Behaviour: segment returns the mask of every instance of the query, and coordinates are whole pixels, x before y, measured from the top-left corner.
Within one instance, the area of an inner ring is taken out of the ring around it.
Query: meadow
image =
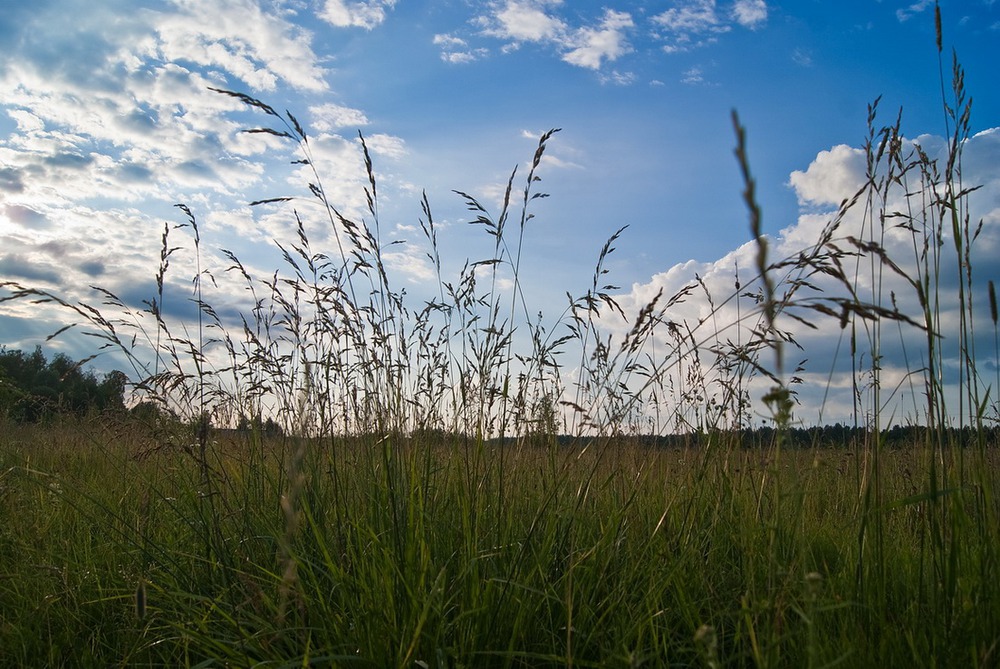
[[[432,208],[425,195],[419,222],[437,275],[437,298],[414,305],[386,271],[376,172],[364,143],[367,215],[353,220],[328,201],[318,169],[307,187],[313,209],[328,218],[331,248],[314,250],[296,200],[277,198],[254,202],[257,207],[286,207],[298,238],[280,246],[286,266],[259,278],[229,251],[227,276],[243,283],[253,305],[233,316],[233,305],[213,305],[196,212],[181,206],[184,228],[165,228],[155,297],[137,307],[104,289],[95,306],[6,280],[4,302],[58,304],[129,367],[131,410],[27,424],[3,416],[0,431],[0,662],[5,666],[743,667],[991,667],[1000,664],[1000,513],[995,388],[984,371],[997,354],[975,346],[985,322],[998,334],[995,288],[972,271],[980,226],[970,212],[961,167],[971,108],[957,60],[948,78],[938,29],[948,155],[941,163],[901,136],[899,118],[883,126],[876,101],[869,109],[866,183],[798,254],[772,259],[762,225],[744,127],[734,113],[735,148],[756,252],[755,266],[730,295],[716,295],[698,278],[674,296],[658,295],[614,335],[606,319],[621,311],[605,268],[621,229],[599,250],[591,284],[553,322],[534,315],[519,274],[546,148],[556,131],[544,134],[524,174],[513,171],[499,213],[465,192],[458,195],[494,245],[491,257],[465,264],[454,281],[443,275]],[[796,430],[797,371],[785,361],[805,327],[838,327],[850,333],[855,424],[839,440]],[[882,377],[882,350],[904,331],[921,404],[919,415],[902,417],[885,409],[901,386]],[[304,167],[313,168],[308,135],[297,119],[241,92],[218,91],[244,102],[263,122],[247,130],[286,139]],[[196,317],[179,324],[165,314],[173,272],[193,289]],[[676,305],[697,299],[721,319],[674,320]],[[889,280],[905,284],[915,310],[903,311]],[[903,441],[888,437],[899,423],[911,427]]]

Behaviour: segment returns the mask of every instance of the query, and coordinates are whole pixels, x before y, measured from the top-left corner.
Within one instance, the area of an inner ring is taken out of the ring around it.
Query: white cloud
[[[507,54],[528,43],[551,47],[564,62],[598,72],[601,82],[622,85],[635,83],[632,73],[618,71],[611,73],[601,72],[605,67],[634,51],[629,39],[630,32],[643,28],[664,43],[660,46],[665,53],[679,53],[717,43],[719,35],[730,32],[735,26],[751,29],[760,28],[767,21],[768,7],[765,0],[737,0],[721,12],[715,0],[679,0],[674,6],[649,17],[605,7],[599,19],[577,22],[560,0],[505,0],[489,4],[487,12],[472,21],[481,28],[480,35],[506,40],[500,51]],[[468,39],[452,34],[435,35],[434,42],[443,48],[442,58],[450,62],[469,62],[486,55],[468,48]],[[644,25],[637,25],[637,17]]]
[[[732,14],[737,23],[746,28],[755,29],[761,26],[767,19],[768,13],[768,9],[764,0],[737,0],[732,9]]]
[[[466,40],[449,34],[435,34],[433,38],[433,45],[443,46],[449,48],[462,48],[467,46]]]
[[[920,0],[905,8],[897,9],[896,14],[897,18],[900,22],[904,22],[911,18],[915,15],[921,13],[934,5],[934,0]]]
[[[667,53],[681,53],[716,43],[719,35],[730,32],[734,25],[750,29],[757,29],[767,21],[768,9],[765,0],[737,0],[726,12],[721,13],[715,0],[681,0],[673,7],[653,16],[651,20],[661,34],[660,37],[666,41],[662,48]]]
[[[488,50],[484,48],[478,48],[473,50],[463,51],[442,51],[441,58],[446,62],[454,64],[464,64],[473,62],[482,58],[488,54]]]
[[[628,13],[607,10],[598,28],[580,28],[567,42],[572,48],[563,55],[563,60],[572,64],[596,70],[600,68],[603,60],[613,61],[632,50],[625,38],[625,30],[634,27],[634,22]]]
[[[508,41],[501,49],[503,53],[508,53],[527,43],[547,45],[555,49],[563,61],[572,65],[599,71],[605,63],[614,61],[633,50],[627,39],[627,32],[635,26],[632,16],[627,12],[605,9],[603,15],[592,25],[573,26],[554,12],[562,3],[558,0],[507,0],[502,4],[493,5],[491,12],[476,19],[475,23],[482,27],[482,34]],[[479,53],[464,51],[451,57],[463,62],[479,57]],[[441,36],[442,43],[457,40],[452,36]],[[624,83],[623,77],[616,77],[617,83]]]
[[[791,57],[793,62],[803,67],[811,67],[813,64],[813,59],[810,51],[802,48],[795,48],[792,53]]]
[[[267,134],[246,134],[240,130],[262,119],[236,121],[231,115],[248,111],[241,101],[210,91],[208,87],[269,90],[279,86],[311,93],[326,91],[325,70],[311,48],[311,33],[286,20],[291,14],[267,12],[250,0],[177,0],[156,11],[138,6],[100,3],[84,13],[70,11],[58,0],[23,12],[16,29],[17,52],[0,53],[0,107],[18,128],[0,140],[0,252],[6,276],[55,289],[68,299],[93,299],[85,287],[100,284],[136,303],[154,297],[163,221],[184,221],[171,205],[181,200],[191,205],[205,231],[239,232],[214,238],[260,251],[255,242],[286,238],[295,230],[288,213],[240,205],[251,198],[302,194],[308,182],[298,181],[290,188],[282,182],[287,161],[264,155],[292,148],[287,141]],[[179,230],[174,239],[184,248],[176,258],[178,305],[189,306],[190,282],[190,240]],[[332,106],[317,112],[342,123],[367,120],[361,110]],[[245,296],[242,288],[225,282],[224,269],[216,267],[220,299],[236,303]],[[344,179],[352,188],[363,182],[363,170],[357,157],[350,164],[356,179]],[[312,227],[320,240],[330,234],[328,221]],[[357,206],[359,197],[338,191],[337,195]],[[205,252],[206,267],[218,264]]]
[[[636,73],[630,72],[621,72],[617,70],[612,70],[611,72],[600,74],[600,79],[601,83],[623,86],[627,86],[633,84],[637,79]]]
[[[176,0],[170,13],[141,8],[122,14],[109,7],[74,16],[74,30],[67,30],[65,12],[57,5],[26,15],[18,57],[0,57],[0,86],[11,92],[3,101],[6,113],[17,122],[19,132],[0,143],[7,156],[6,164],[32,179],[10,178],[9,188],[17,188],[26,205],[38,201],[69,203],[117,192],[125,202],[149,198],[171,201],[203,191],[232,193],[254,184],[263,174],[263,167],[249,159],[282,145],[281,140],[269,135],[240,133],[242,126],[226,117],[228,113],[246,108],[241,102],[207,90],[210,86],[228,88],[231,80],[243,81],[237,87],[269,89],[280,83],[308,91],[325,91],[324,71],[310,46],[311,35],[277,15],[264,13],[256,3],[245,0]],[[343,107],[341,120],[361,120],[364,114]],[[53,43],[57,43],[72,58],[51,59]]]
[[[392,247],[398,249],[405,249],[383,253],[382,257],[389,269],[400,274],[409,282],[415,284],[426,284],[435,280],[436,276],[435,270],[429,261],[424,251],[414,246],[405,244]]]
[[[790,176],[789,183],[796,191],[800,204],[827,205],[837,205],[844,199],[852,196],[865,182],[866,159],[864,151],[844,145],[838,145],[827,151],[821,151],[805,171],[793,171]]]
[[[16,123],[19,132],[29,134],[44,130],[44,121],[34,114],[26,110],[20,109],[7,109],[6,112]]]
[[[486,30],[486,34],[519,42],[561,41],[567,30],[566,24],[545,12],[543,8],[546,3],[521,2],[517,0],[508,0],[493,16],[493,25]]]
[[[475,61],[485,57],[488,53],[487,49],[483,48],[469,48],[467,41],[454,35],[446,34],[436,34],[433,39],[433,44],[442,47],[441,58],[446,62],[457,64],[463,64]]]
[[[690,85],[696,85],[705,83],[703,69],[696,66],[689,69],[683,73],[681,82]]]
[[[311,128],[318,132],[328,132],[343,128],[355,129],[369,124],[369,118],[360,110],[331,103],[320,104],[308,108],[312,119]]]
[[[337,27],[359,27],[370,31],[383,23],[386,17],[386,9],[391,10],[395,5],[395,0],[372,0],[353,2],[346,2],[342,0],[327,0],[319,15],[322,19]]]
[[[122,291],[128,286],[151,284],[159,253],[159,235],[162,231],[162,223],[158,226],[146,216],[135,210],[108,211],[91,209],[83,206],[63,207],[58,205],[52,206],[34,205],[29,226],[8,206],[0,215],[0,221],[7,219],[9,226],[4,226],[4,278],[24,280],[28,284],[60,291],[71,299],[79,299],[88,285],[98,283],[115,292]],[[22,259],[26,264],[18,271],[16,263],[8,266],[8,260]],[[58,225],[47,223],[58,220]]]
[[[264,13],[255,1],[239,0],[172,0],[181,12],[154,16],[153,23],[160,41],[154,47],[164,61],[192,61],[202,66],[216,66],[258,90],[273,90],[279,79],[296,88],[317,91],[325,89],[324,72],[310,46],[311,34],[273,14]]]
[[[18,57],[0,57],[0,87],[11,92],[3,100],[7,113],[18,123],[19,132],[0,143],[7,156],[6,164],[32,179],[12,179],[26,205],[36,201],[69,203],[119,193],[126,202],[150,197],[170,202],[198,191],[231,192],[248,186],[261,176],[263,168],[248,159],[280,144],[274,136],[240,134],[240,125],[226,118],[227,112],[245,108],[241,103],[208,90],[208,86],[227,87],[226,77],[240,79],[249,87],[268,88],[279,82],[307,90],[324,90],[323,71],[309,46],[310,35],[276,16],[264,14],[257,5],[243,0],[229,2],[177,0],[173,14],[140,9],[122,16],[97,7],[69,32],[59,6],[26,17]],[[52,43],[67,42],[62,48],[73,58],[51,59]]]
[[[542,158],[541,164],[548,168],[571,169],[585,169],[583,165],[554,155],[550,152],[547,152]]]
[[[726,30],[717,13],[715,0],[689,0],[678,7],[672,8],[654,16],[652,19],[655,24],[669,31],[683,33],[696,32],[703,32],[713,30]]]
[[[365,137],[365,141],[371,153],[376,154],[393,159],[397,159],[401,158],[407,154],[405,143],[402,138],[386,134],[380,133]]]
[[[631,319],[662,290],[661,303],[687,286],[695,286],[694,292],[667,312],[666,317],[678,323],[685,321],[709,344],[730,339],[747,336],[747,329],[740,336],[735,301],[723,302],[734,293],[735,270],[738,266],[743,292],[756,289],[749,284],[758,251],[755,242],[749,242],[713,262],[687,261],[651,277],[648,282],[638,283],[616,299]],[[793,172],[789,182],[806,209],[795,222],[770,239],[769,261],[793,257],[815,245],[823,230],[831,223],[843,198],[852,196],[866,180],[866,162],[863,150],[843,145],[819,152],[806,170]],[[825,401],[826,420],[843,420],[851,404],[850,362],[833,357],[842,332],[836,319],[812,313],[798,312],[821,326],[814,331],[784,316],[778,324],[792,333],[804,352],[786,347],[786,369],[790,370],[800,359],[807,358],[806,371],[800,375],[820,387],[802,388],[803,405],[796,415],[812,421]],[[973,227],[982,219],[983,227],[973,249],[972,263],[981,286],[1000,269],[1000,179],[994,166],[1000,162],[1000,127],[976,134],[964,145],[963,178],[965,185],[982,183],[983,187],[969,196],[969,211]],[[942,343],[946,348],[956,342],[957,300],[951,297],[956,266],[949,224],[944,226],[940,280]],[[896,218],[889,218],[878,233],[881,245],[902,270],[912,277],[916,272],[913,239]],[[882,263],[878,263],[883,303],[892,309],[891,294],[902,312],[919,318],[920,308],[913,287]],[[857,250],[845,239],[851,235],[864,240],[873,234],[871,214],[861,201],[843,217],[835,233],[834,243],[847,252]],[[907,371],[898,340],[885,336],[882,365],[885,389],[906,378]],[[907,189],[916,208],[924,195],[912,181],[905,187],[893,187],[884,206],[887,212],[907,211]],[[924,135],[904,142],[904,152],[919,143],[929,155],[943,165],[947,143],[940,137]],[[873,299],[872,266],[866,258],[858,278],[852,278],[861,300]],[[809,280],[824,289],[826,298],[844,294],[840,284],[819,274]],[[918,347],[925,334],[904,324],[901,329],[907,346]],[[621,337],[632,323],[609,318],[602,321]],[[923,406],[921,399],[899,395],[900,409]],[[742,298],[742,317],[755,312],[752,300]],[[713,314],[702,287],[711,294],[719,310]],[[992,324],[987,325],[989,342],[983,341],[983,350],[992,350]],[[656,347],[661,352],[669,342],[664,338]],[[760,362],[772,367],[773,357]],[[829,378],[830,395],[823,396]],[[855,263],[853,258],[845,257],[844,264]]]

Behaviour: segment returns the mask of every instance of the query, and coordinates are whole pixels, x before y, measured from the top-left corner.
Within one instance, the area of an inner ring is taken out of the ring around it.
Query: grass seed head
[[[994,282],[991,279],[988,283],[988,291],[991,319],[995,327],[998,323],[997,308],[997,302]]]

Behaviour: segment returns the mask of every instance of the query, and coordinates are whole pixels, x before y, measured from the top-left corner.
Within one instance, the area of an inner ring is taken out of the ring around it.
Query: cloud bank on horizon
[[[933,32],[931,2],[889,2],[878,17],[843,20],[843,33],[827,36],[833,15],[815,17],[760,0],[611,3],[600,7],[549,0],[509,0],[424,6],[390,0],[259,3],[255,0],[177,0],[136,3],[119,0],[84,6],[71,0],[52,0],[0,8],[0,218],[0,277],[64,293],[71,299],[94,299],[87,286],[98,284],[137,304],[151,295],[164,226],[182,222],[172,205],[184,201],[199,215],[205,238],[237,252],[249,267],[267,275],[281,261],[272,244],[295,235],[287,206],[249,208],[250,200],[303,193],[312,176],[277,136],[241,132],[261,123],[243,104],[210,88],[242,90],[300,114],[310,135],[311,159],[323,168],[329,197],[347,216],[363,216],[365,175],[356,135],[361,128],[373,156],[395,236],[409,240],[386,257],[392,268],[414,293],[433,275],[412,222],[424,180],[473,179],[446,186],[500,197],[513,146],[523,147],[515,156],[531,155],[531,140],[551,117],[586,128],[608,117],[637,137],[615,158],[620,136],[554,139],[542,172],[566,210],[547,209],[536,256],[555,277],[581,276],[576,247],[560,258],[558,249],[573,243],[596,249],[616,224],[597,217],[568,241],[565,230],[587,215],[561,194],[587,193],[599,181],[613,191],[643,188],[650,201],[613,205],[606,211],[631,225],[639,250],[662,249],[636,264],[620,301],[635,310],[662,288],[669,294],[697,275],[715,291],[731,286],[733,266],[749,267],[752,249],[725,235],[693,235],[680,224],[649,223],[653,212],[679,209],[666,193],[699,189],[692,209],[674,221],[712,213],[720,183],[688,184],[697,164],[731,160],[731,135],[719,139],[702,125],[708,104],[727,115],[732,96],[764,119],[774,105],[797,105],[803,117],[826,105],[824,98],[792,99],[808,78],[839,82],[834,41],[879,31],[904,30],[902,42]],[[791,254],[810,242],[836,206],[865,176],[859,142],[832,141],[819,122],[814,135],[800,137],[785,163],[772,165],[764,149],[760,179],[787,191],[794,222],[774,229],[776,254]],[[985,224],[978,245],[983,281],[996,277],[1000,220],[1000,140],[995,92],[984,91],[986,116],[965,150],[965,180],[984,186],[974,194],[975,217]],[[537,105],[538,113],[519,115],[496,141],[481,143],[473,165],[459,154],[450,129],[497,127],[497,121],[468,97],[503,100],[527,84],[547,95],[530,104],[497,105],[497,115]],[[988,1],[961,10],[948,28],[968,35],[969,70],[989,69],[1000,27],[1000,10]],[[0,316],[0,345],[29,349],[58,327],[61,316],[49,309],[8,304]],[[767,104],[754,91],[780,78],[771,70],[746,83],[738,65],[744,60],[773,58],[768,45],[781,43],[780,61],[789,70],[788,98]],[[463,260],[473,252],[459,203],[443,204],[442,235]],[[643,150],[662,125],[678,127],[663,151],[677,153],[669,173]],[[703,237],[708,261],[667,256],[677,236]],[[333,243],[329,223],[304,206],[302,216],[316,246]],[[938,156],[946,142],[928,128],[915,128],[911,139]],[[802,333],[819,352],[835,349],[837,333]],[[220,300],[234,305],[244,298],[240,285],[219,281]],[[559,312],[562,286],[539,308]],[[222,277],[227,263],[216,256],[208,266]],[[698,318],[697,308],[684,306],[677,316]],[[737,189],[727,211],[741,211]],[[178,278],[174,290],[183,295],[187,281]],[[823,354],[822,365],[835,369],[832,356]],[[539,73],[525,81],[527,64]]]
[[[836,222],[832,245],[855,254],[860,249],[849,240],[875,241],[899,270],[890,269],[874,255],[859,253],[842,261],[861,302],[881,305],[922,323],[922,305],[912,281],[927,273],[922,254],[938,259],[937,278],[930,278],[931,298],[940,326],[940,343],[947,372],[943,376],[952,405],[957,406],[956,372],[962,364],[958,348],[960,319],[959,274],[973,267],[972,282],[978,296],[971,319],[986,385],[997,373],[997,360],[992,354],[996,330],[986,298],[988,282],[1000,282],[1000,128],[992,128],[969,137],[962,149],[962,183],[980,187],[969,195],[968,206],[969,234],[974,237],[968,265],[959,266],[954,236],[947,218],[936,232],[930,229],[942,222],[939,204],[929,204],[945,193],[923,188],[912,170],[907,181],[878,190],[873,200],[863,199],[843,211],[842,206],[869,183],[868,155],[862,148],[839,145],[820,152],[805,170],[792,172],[789,182],[804,210],[797,220],[768,241],[769,264],[789,260],[791,267],[772,273],[781,295],[798,275],[797,257],[814,249],[826,229]],[[673,296],[691,286],[696,296],[672,307],[667,317],[678,322],[709,326],[706,344],[718,346],[721,341],[736,341],[761,324],[749,298],[760,290],[760,283],[753,280],[759,246],[752,240],[711,262],[683,262],[636,285],[618,300],[626,313],[637,314],[658,295]],[[781,318],[780,328],[794,337],[796,345],[784,347],[786,371],[800,364],[794,375],[802,380],[799,399],[806,419],[851,424],[854,419],[853,395],[863,390],[851,386],[850,328],[836,318],[800,308],[787,310],[802,319]],[[897,421],[925,415],[923,376],[911,372],[927,363],[906,358],[906,348],[919,352],[927,335],[919,328],[902,322],[897,333],[878,340],[883,357],[879,369],[885,387],[896,389],[884,397],[885,405]],[[916,161],[918,148],[943,169],[947,161],[949,142],[940,136],[925,135],[902,141],[900,154]],[[847,295],[837,281],[821,275],[809,276],[809,284],[820,290],[802,290],[794,304]],[[928,235],[939,235],[939,247],[927,249],[915,244],[921,224],[929,224]],[[870,343],[872,322],[858,329],[862,358]],[[772,381],[757,378],[757,392],[763,394]],[[769,356],[760,360],[769,370],[777,367]],[[734,296],[740,294],[744,313],[739,312]],[[712,302],[697,298],[703,291],[713,296]],[[876,179],[886,176],[885,165],[874,174]],[[622,335],[630,324],[618,323],[617,330]],[[670,350],[669,341],[660,341],[660,350]]]

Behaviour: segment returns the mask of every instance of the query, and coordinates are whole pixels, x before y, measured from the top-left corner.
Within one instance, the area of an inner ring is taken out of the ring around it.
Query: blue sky
[[[750,154],[768,233],[787,242],[805,236],[814,215],[831,209],[858,177],[857,149],[865,138],[866,105],[880,95],[885,124],[903,108],[903,133],[927,142],[944,132],[932,1],[692,0],[605,3],[526,0],[415,2],[404,0],[179,0],[168,2],[39,0],[0,4],[0,277],[92,300],[85,286],[95,283],[140,300],[152,284],[164,221],[183,222],[173,203],[186,202],[201,222],[207,248],[228,247],[265,274],[279,265],[271,240],[290,236],[287,209],[250,210],[249,200],[306,193],[305,182],[288,164],[288,149],[272,138],[238,132],[260,121],[207,86],[240,90],[295,114],[308,128],[320,170],[337,205],[360,217],[363,203],[356,137],[359,128],[369,141],[380,182],[383,227],[410,244],[398,247],[391,264],[398,280],[417,296],[430,275],[416,229],[421,189],[426,191],[439,223],[447,271],[489,254],[490,242],[481,231],[465,225],[466,211],[452,189],[468,192],[495,207],[512,167],[529,163],[539,134],[558,126],[540,173],[550,198],[539,202],[528,235],[525,279],[541,311],[561,312],[565,293],[585,291],[599,247],[615,229],[628,224],[610,266],[624,303],[637,305],[657,287],[723,271],[749,237],[729,113],[736,108],[748,129]],[[956,48],[973,98],[971,176],[987,183],[975,200],[993,241],[1000,223],[999,144],[1000,120],[1000,4],[992,0],[941,2],[946,50]],[[59,324],[58,312],[7,305],[0,313],[0,345],[30,349]],[[988,279],[995,275],[996,263],[983,265]]]

